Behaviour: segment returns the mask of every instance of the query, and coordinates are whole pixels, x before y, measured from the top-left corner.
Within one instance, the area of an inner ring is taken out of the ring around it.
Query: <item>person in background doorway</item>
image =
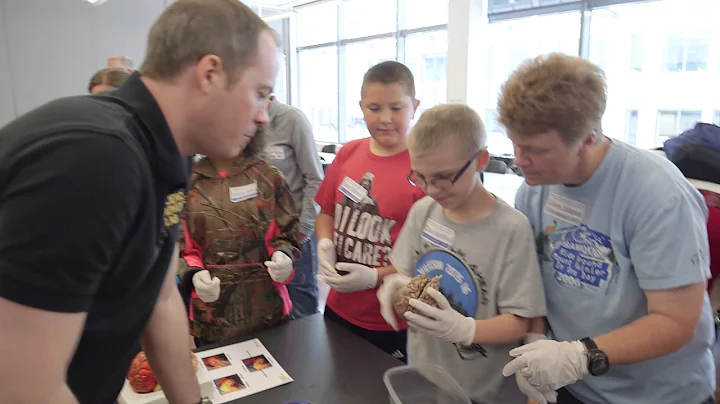
[[[510,351],[514,359],[502,371],[507,377],[518,372],[539,392],[558,392],[558,404],[705,404],[714,403],[715,367],[710,347],[715,337],[712,311],[706,290],[710,261],[706,223],[708,211],[704,198],[669,160],[604,136],[601,125],[607,101],[607,87],[603,70],[583,58],[551,53],[529,60],[512,73],[502,88],[498,103],[499,118],[514,144],[516,162],[526,180],[516,195],[516,207],[528,217],[534,230],[547,302],[548,336]],[[536,320],[531,330],[544,333],[545,323]]]
[[[301,258],[295,262],[295,276],[288,286],[288,291],[293,304],[292,317],[296,319],[318,312],[317,258],[316,253],[315,220],[320,208],[313,200],[323,178],[323,171],[316,148],[311,125],[303,113],[298,109],[282,103],[272,96],[269,107],[269,125],[266,135],[265,155],[268,162],[282,171],[300,216],[300,232],[302,236],[300,243]]]
[[[268,25],[243,3],[235,0],[177,0],[164,10],[150,29],[144,63],[111,97],[80,96],[57,99],[21,116],[0,130],[0,379],[0,403],[115,404],[133,358],[141,345],[168,402],[175,404],[197,404],[202,400],[191,358],[186,311],[176,285],[179,224],[191,173],[190,157],[197,153],[217,159],[234,158],[242,149],[243,140],[253,135],[263,115],[277,75],[277,44]]]
[[[298,217],[292,196],[279,170],[260,158],[263,147],[263,134],[261,130],[253,136],[245,138],[241,144],[243,151],[233,159],[202,158],[195,166],[184,219],[184,247],[179,272],[183,294],[190,295],[189,311],[191,332],[198,347],[211,343],[229,340],[245,334],[278,325],[287,320],[292,306],[286,287],[293,277],[294,261],[299,258],[298,239]],[[260,120],[266,124],[268,117],[266,112]]]
[[[119,68],[124,70],[128,72],[128,73],[132,73],[134,69],[134,63],[129,57],[125,56],[113,56],[107,59],[107,68]]]
[[[119,88],[122,84],[131,75],[126,70],[118,68],[105,68],[94,74],[91,79],[88,86],[88,92],[93,95]]]

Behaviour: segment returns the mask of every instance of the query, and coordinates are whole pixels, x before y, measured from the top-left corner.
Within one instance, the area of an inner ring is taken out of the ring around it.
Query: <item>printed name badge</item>
[[[561,196],[551,192],[547,200],[544,210],[546,213],[556,218],[577,226],[581,224],[585,213],[585,206],[584,204]]]
[[[257,183],[254,183],[246,185],[237,187],[230,187],[230,199],[232,203],[236,203],[257,197],[258,194],[257,189]]]
[[[345,177],[339,188],[342,193],[354,202],[358,203],[363,200],[368,193],[368,190],[363,187],[349,177]]]
[[[269,157],[271,159],[278,160],[282,160],[286,158],[284,148],[281,146],[270,146],[266,148],[266,153]]]
[[[422,256],[415,266],[414,275],[426,274],[430,279],[440,276],[443,276],[440,280],[440,290],[447,299],[453,309],[466,316],[474,317],[476,313],[478,304],[478,288],[474,278],[469,268],[452,252],[445,250],[432,250]]]
[[[422,238],[438,246],[448,249],[451,247],[454,241],[455,233],[453,230],[430,219],[427,220],[422,234]]]

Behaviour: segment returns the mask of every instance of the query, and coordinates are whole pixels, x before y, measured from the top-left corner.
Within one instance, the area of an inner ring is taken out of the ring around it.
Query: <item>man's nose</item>
[[[267,124],[269,121],[269,116],[268,109],[266,105],[262,105],[264,106],[259,107],[254,118],[255,123],[262,125]]]

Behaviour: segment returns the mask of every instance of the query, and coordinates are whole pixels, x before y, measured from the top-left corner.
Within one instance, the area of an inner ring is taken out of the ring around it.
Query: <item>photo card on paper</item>
[[[219,369],[232,365],[226,354],[221,353],[219,354],[213,355],[202,359],[203,363],[208,371]]]
[[[252,373],[253,372],[261,371],[269,368],[273,366],[267,359],[264,355],[260,355],[251,357],[242,361],[248,371]]]
[[[247,387],[239,375],[235,374],[213,380],[214,384],[220,394],[223,395],[228,394],[239,391]]]

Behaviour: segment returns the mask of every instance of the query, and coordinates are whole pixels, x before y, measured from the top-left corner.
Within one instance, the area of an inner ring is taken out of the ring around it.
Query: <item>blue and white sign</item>
[[[440,282],[440,287],[441,291],[455,310],[466,316],[474,317],[477,311],[478,299],[478,288],[470,269],[452,252],[445,250],[432,250],[421,257],[415,266],[415,275],[425,274],[431,279],[437,276],[442,275]]]
[[[583,224],[554,232],[550,237],[551,249],[551,258],[556,281],[563,286],[592,294],[606,291],[608,284],[612,277],[614,258],[611,242],[608,236],[592,230]]]

